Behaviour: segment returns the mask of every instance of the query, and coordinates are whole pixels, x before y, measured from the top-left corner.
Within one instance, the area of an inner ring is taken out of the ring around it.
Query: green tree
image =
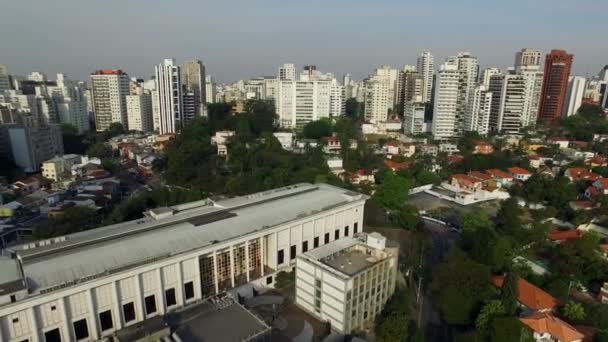
[[[374,198],[385,208],[392,210],[398,209],[403,206],[408,196],[408,193],[411,188],[411,180],[391,174],[390,174],[381,185],[377,189]]]
[[[109,137],[115,137],[124,134],[126,131],[122,123],[116,122],[114,122],[110,124],[107,130]]]
[[[330,136],[332,132],[332,125],[330,120],[326,119],[320,119],[322,120],[312,121],[306,124],[303,129],[302,134],[305,138],[310,139],[321,139],[319,138]]]
[[[563,316],[572,321],[579,322],[583,321],[586,317],[584,308],[582,304],[570,301],[565,304],[565,305],[563,309]]]
[[[497,300],[492,300],[485,304],[482,308],[475,321],[475,327],[480,333],[485,332],[490,328],[490,325],[495,318],[506,314],[505,309],[501,301]]]
[[[492,327],[491,342],[534,342],[535,340],[530,329],[523,324],[517,317],[507,317],[505,318],[497,318],[492,323]]]
[[[397,212],[393,213],[392,217],[395,223],[396,223],[402,228],[409,230],[414,230],[419,228],[421,223],[421,219],[417,208],[411,205],[403,205]]]
[[[509,199],[502,201],[499,209],[496,216],[496,225],[497,229],[506,233],[511,234],[517,236],[522,229],[521,217],[523,213],[522,209],[519,207],[517,199],[511,197]]]
[[[345,101],[345,115],[353,119],[359,119],[363,117],[364,111],[364,103],[360,102],[357,101],[356,98],[351,98]]]
[[[104,143],[95,143],[88,148],[86,153],[89,157],[93,157],[103,159],[111,158],[113,154],[110,146]]]
[[[389,300],[380,314],[377,316],[375,324],[375,336],[377,341],[385,342],[394,341],[405,341],[408,337],[408,321],[410,312],[409,305],[411,300],[410,293],[403,289],[398,289]]]
[[[478,263],[468,258],[464,252],[458,249],[454,249],[448,256],[447,261],[437,266],[433,271],[432,282],[430,287],[432,295],[437,298],[436,303],[443,315],[447,323],[455,325],[468,325],[472,323],[474,319],[474,315],[480,307],[484,300],[488,299],[492,294],[490,269],[486,266]]]
[[[505,277],[503,285],[500,291],[500,300],[507,315],[513,315],[516,311],[518,306],[519,290],[518,283],[519,279],[517,274],[514,272],[508,272]]]
[[[83,141],[85,137],[78,135],[78,129],[70,124],[64,124],[61,124],[62,136],[64,148],[64,152],[67,154],[86,154],[87,144]]]
[[[95,221],[97,215],[96,211],[87,207],[81,207],[77,206],[65,209],[63,216],[59,218],[51,218],[36,224],[33,228],[33,236],[38,239],[42,239],[65,235],[89,229],[94,227]]]
[[[274,101],[268,100],[248,100],[245,104],[245,111],[251,118],[251,127],[253,132],[259,136],[260,135],[265,132],[272,132],[275,128],[275,122],[277,117]]]

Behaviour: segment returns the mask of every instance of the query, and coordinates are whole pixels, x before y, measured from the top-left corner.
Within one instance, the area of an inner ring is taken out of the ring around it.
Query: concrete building
[[[183,123],[182,83],[181,78],[180,67],[175,64],[175,59],[164,59],[163,62],[155,67],[155,80],[156,84],[155,88],[158,95],[158,102],[159,106],[158,117],[153,120],[158,123],[158,127],[155,127],[159,134],[168,134],[177,133]]]
[[[181,69],[182,75],[182,82],[187,92],[191,92],[193,96],[193,104],[194,108],[192,110],[195,114],[195,116],[202,116],[206,115],[206,82],[205,67],[201,60],[193,59],[185,61]]]
[[[567,89],[566,94],[566,99],[564,107],[564,116],[570,116],[576,114],[582,103],[582,102],[586,88],[587,81],[585,77],[579,76],[573,76],[569,77]]]
[[[126,96],[126,100],[128,124],[129,129],[144,132],[151,132],[153,129],[153,120],[152,99],[151,92],[141,87],[137,87],[134,94]]]
[[[278,80],[281,81],[295,81],[296,79],[296,69],[295,65],[290,63],[287,63],[278,68]]]
[[[348,228],[350,235],[362,231],[364,204],[367,196],[324,184],[300,184],[249,195],[221,200],[208,199],[171,207],[156,208],[145,213],[144,218],[75,234],[31,243],[11,248],[14,259],[0,259],[0,341],[59,341],[98,340],[149,319],[160,316],[218,294],[273,285],[276,272],[293,269],[299,254],[347,237],[342,232]],[[377,266],[386,268],[381,260],[371,268],[372,275],[378,274]],[[371,284],[372,276],[368,282],[367,275],[359,283]]]
[[[417,102],[406,102],[404,107],[403,124],[403,132],[408,135],[414,136],[415,135],[421,134],[426,132],[425,115],[425,111],[426,107],[425,103]]]
[[[365,82],[365,111],[364,115],[366,120],[376,122],[386,121],[388,116],[388,112],[394,109],[397,81],[399,73],[398,70],[387,65],[383,65],[375,71],[375,74],[370,76]]]
[[[542,55],[540,51],[534,49],[528,48],[524,48],[517,52],[516,53],[515,60],[514,64],[516,73],[524,70],[540,70],[541,61]]]
[[[464,121],[465,131],[475,131],[482,135],[485,135],[489,133],[489,128],[490,116],[492,105],[492,93],[484,85],[479,85],[475,90],[473,96],[470,97],[469,112],[465,116]]]
[[[538,120],[544,123],[552,123],[558,120],[563,115],[567,88],[573,59],[574,55],[570,54],[563,50],[553,50],[546,56],[544,78],[542,89],[541,100],[539,110]]]
[[[216,86],[211,75],[207,75],[205,79],[205,83],[206,91],[205,90],[206,98],[206,103],[213,103],[215,102],[216,90]]]
[[[128,129],[127,121],[126,102],[126,97],[129,93],[129,85],[130,81],[128,75],[121,70],[109,69],[102,69],[91,74],[91,92],[96,131],[103,131],[109,128],[110,124],[116,122],[120,123]]]
[[[13,159],[16,165],[25,172],[29,173],[38,172],[43,162],[58,155],[63,155],[63,145],[61,127],[55,124],[36,127],[19,127],[9,128],[8,131]]]
[[[503,74],[503,72],[500,68],[487,68],[483,70],[481,78],[479,83],[487,89],[489,88],[490,79],[492,76],[501,75]]]
[[[6,66],[0,64],[0,95],[6,90],[8,90],[12,88],[10,82],[10,78],[8,74],[8,70]]]
[[[71,171],[73,166],[82,163],[82,156],[75,154],[68,154],[61,156],[57,156],[51,159],[47,160],[42,163],[42,175],[46,178],[55,182],[70,178],[72,175]]]
[[[63,74],[57,74],[56,86],[47,86],[46,90],[55,108],[59,123],[71,125],[76,128],[79,134],[84,134],[90,130],[88,110],[85,96],[86,86],[83,82],[75,82],[70,80]]]
[[[337,117],[345,114],[345,87],[338,82],[335,78],[332,78],[330,86],[330,94],[329,113],[330,117]]]
[[[432,132],[433,138],[437,140],[442,139],[448,139],[453,137],[457,137],[461,135],[461,119],[457,111],[458,107],[460,78],[461,74],[456,63],[450,62],[446,62],[441,66],[436,78],[433,105],[433,111]]]
[[[416,72],[413,66],[406,66],[399,74],[396,93],[396,111],[403,114],[405,103],[410,102],[422,102],[424,89],[424,80],[421,74]]]
[[[347,227],[336,229],[334,233],[336,241],[328,243],[330,233],[325,234],[325,245],[295,257],[296,253],[290,254],[290,258],[296,258],[296,305],[321,321],[329,321],[333,330],[345,335],[355,331],[373,328],[374,320],[395,290],[398,261],[398,247],[389,247],[385,237],[377,233],[354,235]],[[341,240],[338,236],[347,236]]]
[[[417,60],[417,66],[416,71],[422,76],[423,82],[422,97],[422,102],[431,102],[432,98],[434,71],[434,59],[433,55],[429,52],[424,52],[420,54]]]
[[[279,117],[280,125],[287,128],[302,128],[306,123],[324,118],[330,117],[330,104],[331,80],[314,80],[302,80],[296,81],[284,80],[279,82],[279,93],[276,102],[277,112]]]

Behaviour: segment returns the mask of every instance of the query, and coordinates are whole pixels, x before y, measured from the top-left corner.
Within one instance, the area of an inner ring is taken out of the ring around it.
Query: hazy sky
[[[90,72],[99,68],[121,68],[133,76],[148,78],[162,58],[173,57],[180,63],[186,58],[195,57],[203,60],[209,73],[218,81],[230,81],[258,75],[275,74],[276,67],[285,62],[294,62],[300,67],[305,64],[315,64],[319,70],[335,73],[338,77],[347,72],[357,78],[363,78],[382,63],[400,67],[404,64],[415,64],[416,56],[423,50],[432,51],[437,66],[447,56],[466,49],[477,56],[482,67],[491,66],[506,67],[513,64],[514,52],[523,47],[532,47],[547,52],[552,48],[561,48],[575,54],[574,73],[582,75],[595,74],[608,62],[607,0],[267,0],[85,0],[0,0],[0,64],[6,64],[12,74],[25,74],[35,70],[46,72],[50,76],[62,71],[75,79],[87,79]]]

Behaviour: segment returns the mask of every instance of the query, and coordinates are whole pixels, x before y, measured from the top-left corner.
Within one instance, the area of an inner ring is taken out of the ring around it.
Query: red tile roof
[[[534,310],[551,310],[560,304],[558,300],[543,290],[532,284],[526,280],[520,277],[518,280],[518,284],[519,296],[518,301],[527,307]],[[504,276],[493,276],[493,282],[496,287],[502,287],[504,282]]]
[[[530,316],[520,318],[521,322],[526,325],[539,334],[543,334],[547,333],[561,342],[569,342],[578,341],[584,339],[585,335],[580,332],[575,328],[567,323],[549,313],[537,313]]]
[[[573,168],[568,168],[566,171],[566,175],[570,177],[573,181],[582,180],[596,180],[602,177],[600,175],[590,171],[588,169],[579,167],[575,167]]]
[[[494,178],[490,175],[489,174],[478,171],[472,171],[468,173],[469,176],[482,180],[482,181],[491,180]]]
[[[485,171],[488,174],[496,178],[508,179],[512,179],[513,177],[509,174],[501,170],[497,169],[489,169]]]
[[[568,230],[557,230],[551,231],[548,235],[549,240],[554,241],[564,241],[576,239],[580,238],[584,233],[583,231],[576,229],[572,229]]]
[[[451,179],[456,179],[459,184],[468,185],[466,186],[471,186],[475,184],[481,183],[479,180],[469,176],[462,174],[455,174],[451,176],[453,178]]]
[[[533,174],[531,172],[523,168],[519,167],[512,167],[508,168],[508,171],[513,174],[518,174],[529,175]]]
[[[402,169],[407,168],[415,163],[414,161],[394,162],[396,161],[389,160],[385,160],[384,163],[385,166],[394,170],[398,170]]]

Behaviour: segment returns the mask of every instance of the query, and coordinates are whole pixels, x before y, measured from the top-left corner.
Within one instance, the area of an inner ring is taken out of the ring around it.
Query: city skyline
[[[564,49],[575,55],[573,75],[594,76],[606,63],[600,56],[608,54],[608,47],[601,46],[602,19],[598,1],[587,0],[572,4],[554,4],[546,0],[529,3],[517,0],[504,4],[491,4],[471,0],[458,4],[442,1],[421,4],[408,2],[352,3],[337,1],[313,11],[314,4],[268,2],[263,5],[240,2],[231,5],[182,1],[178,11],[164,3],[126,3],[114,1],[89,4],[68,1],[72,5],[59,8],[40,1],[27,1],[3,4],[0,13],[0,26],[13,33],[0,37],[0,63],[7,65],[11,74],[24,74],[38,70],[51,75],[64,71],[71,79],[87,80],[90,73],[99,68],[121,68],[134,77],[147,78],[153,74],[155,65],[164,58],[174,58],[180,63],[189,58],[201,59],[214,79],[220,82],[228,82],[260,75],[275,74],[279,65],[292,62],[300,68],[304,65],[315,64],[320,70],[332,72],[339,77],[348,72],[356,79],[363,79],[383,63],[399,68],[404,64],[415,64],[418,54],[423,51],[433,52],[436,66],[449,56],[465,50],[478,57],[481,68],[512,66],[515,52],[526,47],[541,50],[545,55],[552,49]],[[32,22],[36,22],[36,30],[32,30]]]

